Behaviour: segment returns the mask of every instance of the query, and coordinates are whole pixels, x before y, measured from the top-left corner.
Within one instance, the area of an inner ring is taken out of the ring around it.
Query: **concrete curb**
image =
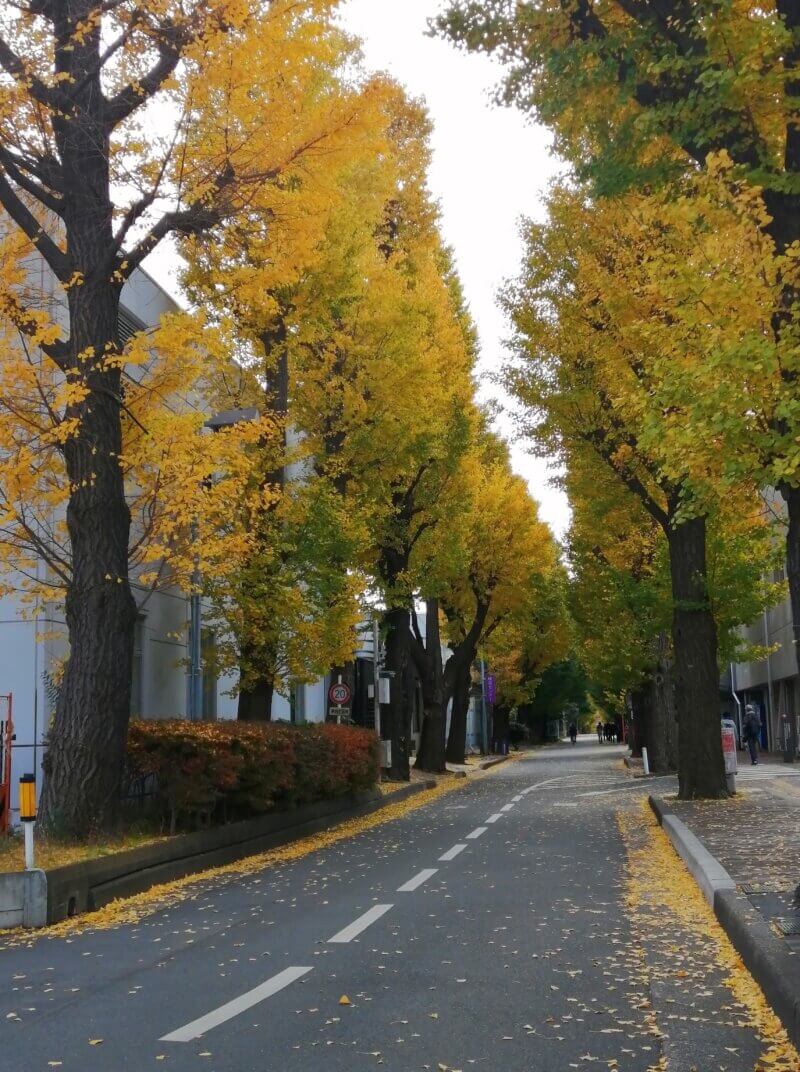
[[[717,891],[728,890],[735,890],[736,884],[728,873],[684,823],[675,816],[667,811],[662,801],[650,795],[649,801],[662,827],[668,835],[673,846],[696,881],[708,903],[713,907]]]
[[[482,761],[478,766],[478,770],[487,770],[493,767],[506,762],[509,760],[510,756],[502,756]]]
[[[780,1020],[794,1045],[800,1048],[800,959],[792,954],[742,892],[738,890],[732,878],[692,832],[674,815],[668,811],[664,801],[651,795],[649,799],[650,805],[678,854],[685,862],[728,937]]]
[[[79,914],[95,911],[111,901],[143,892],[156,885],[192,875],[297,841],[304,837],[333,828],[348,820],[369,814],[436,787],[436,781],[432,779],[414,783],[384,797],[377,789],[361,794],[323,801],[288,811],[172,838],[133,850],[32,874],[39,875],[37,912],[27,911],[25,918],[2,913],[4,902],[0,896],[0,930],[13,926],[42,926]],[[0,876],[0,895],[7,886],[15,900],[17,888],[22,892],[25,872]]]

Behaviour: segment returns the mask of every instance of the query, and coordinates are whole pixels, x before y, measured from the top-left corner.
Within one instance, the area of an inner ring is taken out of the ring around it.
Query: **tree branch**
[[[13,50],[4,39],[0,36],[0,66],[37,101],[51,109],[55,109],[64,103],[63,94],[55,89],[51,89],[36,76],[28,70],[24,62]]]
[[[62,204],[61,197],[53,193],[25,174],[22,169],[29,170],[23,161],[17,157],[0,142],[0,162],[14,183],[56,214],[60,215]]]
[[[0,203],[12,219],[28,238],[43,257],[60,281],[65,284],[69,278],[69,260],[45,231],[39,222],[12,188],[4,174],[0,171]]]

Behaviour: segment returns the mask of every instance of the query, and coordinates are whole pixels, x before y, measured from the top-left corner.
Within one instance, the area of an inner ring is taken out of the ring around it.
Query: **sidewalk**
[[[800,765],[786,765],[770,757],[762,757],[757,767],[741,768],[737,779],[737,795],[729,800],[692,802],[668,799],[668,808],[689,827],[726,869],[738,886],[759,887],[794,892],[800,880]]]
[[[680,801],[674,796],[650,796],[651,804],[676,851],[681,855],[750,972],[756,979],[796,1045],[800,1042],[800,903],[795,903],[795,891],[800,881],[800,765],[784,765],[779,759],[764,756],[756,767],[739,768],[736,797],[721,801]]]

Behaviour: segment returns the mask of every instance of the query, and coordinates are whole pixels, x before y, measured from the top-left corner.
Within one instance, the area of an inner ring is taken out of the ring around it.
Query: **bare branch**
[[[0,143],[0,162],[14,183],[56,214],[60,214],[62,203],[61,198],[44,187],[25,174],[25,170],[29,170],[24,162]]]
[[[0,67],[4,70],[36,100],[51,109],[58,108],[64,101],[63,95],[60,91],[50,88],[35,75],[28,70],[24,62],[13,50],[4,39],[0,36]]]
[[[112,98],[106,101],[103,110],[103,118],[107,131],[112,130],[141,106],[157,94],[166,81],[171,77],[179,63],[184,49],[199,33],[203,25],[202,19],[198,21],[194,27],[164,27],[161,38],[157,45],[159,57],[149,71],[139,80],[126,86]]]
[[[69,278],[69,260],[43,228],[37,219],[11,187],[4,174],[0,171],[0,202],[12,219],[28,238],[45,260],[61,282],[65,283]]]

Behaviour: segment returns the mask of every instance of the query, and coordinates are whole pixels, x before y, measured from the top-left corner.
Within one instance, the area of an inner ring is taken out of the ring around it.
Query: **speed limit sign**
[[[339,682],[331,685],[328,692],[329,699],[332,704],[339,707],[343,707],[348,705],[352,696],[352,691],[350,687],[347,683]]]

